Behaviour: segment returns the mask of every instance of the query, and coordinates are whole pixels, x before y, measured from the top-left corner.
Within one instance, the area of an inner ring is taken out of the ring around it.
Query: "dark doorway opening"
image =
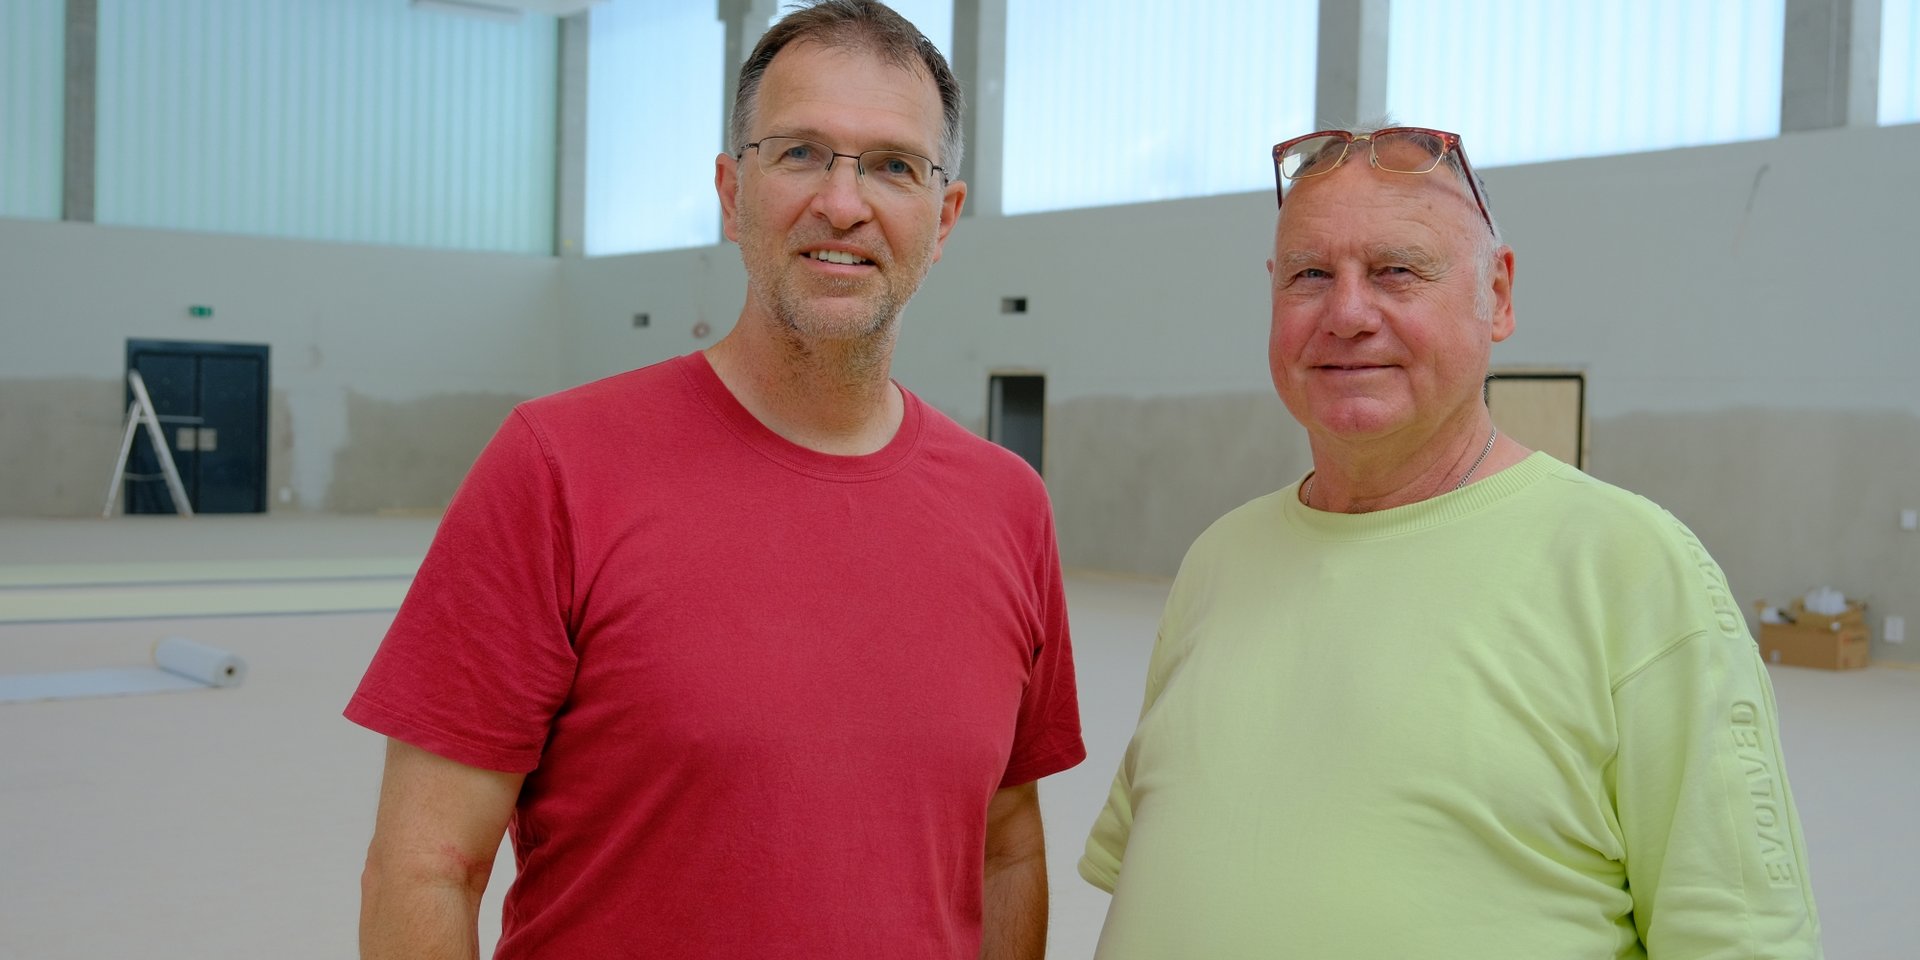
[[[139,371],[147,386],[190,503],[196,513],[255,513],[267,510],[268,347],[264,345],[128,339],[126,350],[126,369]],[[125,513],[177,513],[166,489],[155,450],[143,430],[135,438],[125,481]],[[125,403],[132,401],[130,386]]]
[[[987,438],[1018,454],[1037,472],[1044,476],[1043,455],[1045,402],[1045,377],[1040,375],[992,375],[990,381]]]

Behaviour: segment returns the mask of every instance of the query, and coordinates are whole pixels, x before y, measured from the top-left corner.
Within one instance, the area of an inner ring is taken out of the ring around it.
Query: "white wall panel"
[[[100,0],[97,219],[103,223],[372,243],[545,254],[552,251],[557,42],[554,20],[532,15],[507,23],[412,8],[398,0]]]
[[[65,0],[6,0],[0,4],[0,216],[57,220],[61,214],[65,20]]]

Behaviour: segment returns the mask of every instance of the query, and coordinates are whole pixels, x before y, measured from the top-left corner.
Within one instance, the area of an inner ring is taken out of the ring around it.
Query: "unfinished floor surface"
[[[237,653],[249,662],[247,681],[237,688],[0,706],[0,957],[34,960],[275,958],[333,960],[354,955],[358,872],[371,827],[383,742],[339,716],[392,611],[254,615],[227,605],[220,616],[102,617],[0,624],[0,674],[138,665],[155,639],[173,634]],[[1878,668],[1846,673],[1773,669],[1790,774],[1806,831],[1815,888],[1831,960],[1911,960],[1920,937],[1920,818],[1911,807],[1920,790],[1920,671]],[[3,521],[0,530],[0,603],[40,565],[85,588],[90,564],[110,583],[129,564],[247,561],[306,562],[317,581],[340,573],[338,559],[366,558],[368,576],[385,576],[419,559],[432,529],[427,519],[199,518],[191,520]],[[1165,582],[1076,574],[1068,582],[1089,760],[1042,784],[1054,900],[1050,958],[1090,957],[1108,898],[1079,879],[1073,866],[1132,729]],[[499,899],[512,867],[503,853],[483,910],[482,947],[497,937]],[[208,589],[189,577],[176,584],[181,591]],[[299,590],[297,571],[283,585]]]

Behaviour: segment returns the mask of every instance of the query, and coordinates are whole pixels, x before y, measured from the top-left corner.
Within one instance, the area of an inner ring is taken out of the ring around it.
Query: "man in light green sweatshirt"
[[[1301,482],[1232,511],[1200,536],[1182,565],[1152,655],[1142,716],[1079,866],[1084,878],[1114,894],[1097,956],[1103,960],[1180,957],[1461,960],[1819,958],[1821,947],[1801,834],[1782,762],[1770,683],[1722,572],[1684,525],[1656,505],[1525,447],[1496,431],[1482,397],[1491,345],[1512,334],[1514,265],[1456,135],[1417,127],[1314,133],[1274,147],[1282,199],[1273,258],[1270,366],[1277,393],[1310,436],[1314,470]]]

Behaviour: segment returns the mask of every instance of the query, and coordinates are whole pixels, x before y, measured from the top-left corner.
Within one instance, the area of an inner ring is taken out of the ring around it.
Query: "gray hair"
[[[939,93],[944,113],[943,136],[935,162],[945,170],[949,180],[957,178],[964,150],[962,126],[963,93],[943,54],[912,23],[878,0],[819,0],[791,11],[763,35],[741,69],[727,137],[734,153],[744,150],[757,106],[759,88],[767,68],[780,51],[795,42],[812,42],[875,54],[890,65],[931,77]]]

